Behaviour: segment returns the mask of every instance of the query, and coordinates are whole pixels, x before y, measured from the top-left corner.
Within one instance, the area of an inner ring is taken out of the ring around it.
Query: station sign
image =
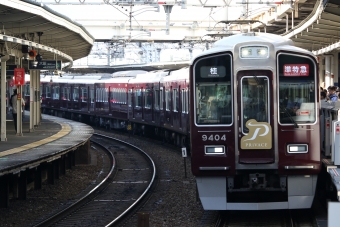
[[[44,60],[38,61],[38,63],[35,67],[33,64],[33,60],[29,60],[28,65],[28,69],[31,70],[62,70],[62,64],[61,60]]]
[[[15,68],[14,71],[14,84],[17,85],[24,85],[25,81],[25,69],[23,68]]]

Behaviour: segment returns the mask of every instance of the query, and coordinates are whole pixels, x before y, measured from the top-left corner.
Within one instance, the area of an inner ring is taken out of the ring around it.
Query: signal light
[[[36,57],[37,56],[37,52],[34,50],[30,50],[29,52],[29,56],[32,58]]]

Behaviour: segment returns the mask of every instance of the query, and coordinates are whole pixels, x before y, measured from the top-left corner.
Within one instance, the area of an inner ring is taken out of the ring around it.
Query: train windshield
[[[194,67],[195,102],[195,112],[196,118],[195,120],[197,125],[201,125],[232,124],[232,111],[231,78],[231,56],[227,54],[202,59],[197,62]]]
[[[295,124],[314,123],[316,120],[316,99],[315,66],[312,60],[306,57],[289,54],[280,54],[278,59],[279,81],[279,120],[281,124]]]

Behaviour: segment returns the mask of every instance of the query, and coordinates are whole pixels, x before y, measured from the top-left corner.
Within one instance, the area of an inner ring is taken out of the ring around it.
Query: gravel
[[[141,138],[129,137],[115,132],[112,136],[123,140],[127,140],[147,152],[154,159],[157,169],[157,186],[155,190],[147,203],[143,205],[142,212],[146,213],[149,217],[149,226],[199,226],[204,212],[202,207],[196,195],[196,190],[195,177],[191,174],[190,159],[186,160],[186,176],[185,178],[184,160],[181,156],[181,149],[167,148],[159,143],[145,138]],[[106,156],[91,148],[91,155],[92,161],[90,165],[78,165],[66,171],[66,175],[60,176],[60,179],[56,179],[54,185],[49,185],[45,182],[41,190],[35,190],[27,191],[27,200],[10,200],[10,208],[0,208],[0,222],[3,227],[10,226],[17,227],[32,226],[40,220],[50,214],[70,204],[75,200],[80,197],[93,186],[95,181],[96,182],[103,178],[101,171],[102,167],[102,159]],[[138,226],[138,216],[136,215],[124,225],[126,226]],[[108,132],[100,131],[101,134],[108,134]]]

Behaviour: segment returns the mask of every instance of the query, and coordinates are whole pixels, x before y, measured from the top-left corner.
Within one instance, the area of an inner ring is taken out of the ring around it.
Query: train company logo
[[[272,131],[270,124],[266,122],[258,122],[254,119],[251,119],[246,122],[246,126],[249,130],[249,134],[241,138],[241,149],[271,149],[272,147],[272,136],[271,129]]]

